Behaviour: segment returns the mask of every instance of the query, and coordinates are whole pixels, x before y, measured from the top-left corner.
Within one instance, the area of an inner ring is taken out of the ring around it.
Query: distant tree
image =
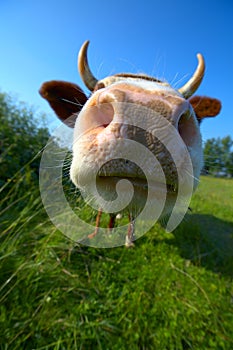
[[[45,145],[49,137],[49,132],[43,121],[44,115],[39,119],[35,118],[35,114],[32,109],[27,106],[23,103],[18,103],[9,95],[5,93],[0,93],[0,186],[1,186],[12,178],[18,172],[22,172],[25,181],[29,183],[37,180],[40,160],[40,157],[35,157]]]
[[[229,135],[221,140],[223,152],[223,160],[224,166],[226,170],[226,174],[232,177],[233,177],[233,153],[232,149],[233,145],[233,141]]]
[[[211,174],[216,176],[220,175],[233,177],[233,153],[232,149],[233,145],[233,141],[230,136],[227,136],[223,138],[212,138],[206,141],[204,149],[204,170],[203,168],[204,173]]]

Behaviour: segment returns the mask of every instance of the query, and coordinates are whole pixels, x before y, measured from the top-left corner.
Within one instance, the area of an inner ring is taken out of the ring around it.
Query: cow
[[[124,156],[130,141],[141,145],[154,155],[161,166],[166,182],[166,195],[164,208],[160,213],[159,220],[171,213],[177,198],[179,187],[192,179],[192,190],[196,189],[202,166],[202,140],[200,130],[200,124],[205,117],[214,117],[220,112],[221,104],[219,100],[204,96],[193,96],[200,85],[204,76],[205,64],[203,56],[198,54],[198,65],[193,75],[185,85],[176,90],[166,82],[144,74],[120,73],[112,75],[100,80],[93,75],[89,66],[87,55],[89,41],[85,41],[81,48],[78,57],[78,70],[84,83],[91,93],[89,98],[78,85],[69,82],[54,80],[43,83],[39,91],[40,95],[46,99],[61,121],[74,129],[73,156],[70,171],[70,177],[75,186],[88,192],[90,183],[93,179],[93,172],[101,195],[111,201],[118,181],[124,179],[130,180],[134,187],[134,198],[122,211],[128,211],[129,223],[125,244],[129,248],[135,239],[135,221],[137,214],[145,204],[148,193],[147,174],[153,186],[151,203],[152,207],[157,205],[154,200],[163,187],[160,173],[155,165],[152,166],[145,153],[138,165],[134,160],[135,156],[131,151],[132,160]],[[96,236],[99,229],[99,224],[103,209],[101,201],[96,200],[99,207],[95,230],[89,237],[90,239]],[[110,211],[109,231],[115,226],[116,212]],[[189,157],[191,161],[191,170],[186,167]],[[174,149],[176,162],[170,156]],[[183,180],[178,183],[178,172]],[[177,146],[180,141],[182,148]]]

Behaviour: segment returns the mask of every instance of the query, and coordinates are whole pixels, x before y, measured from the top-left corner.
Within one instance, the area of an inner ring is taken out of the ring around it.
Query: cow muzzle
[[[155,193],[165,186],[168,195],[174,195],[178,189],[178,183],[190,190],[190,182],[187,178],[187,173],[192,174],[194,169],[194,178],[199,176],[200,168],[192,154],[199,153],[201,144],[198,124],[189,102],[179,95],[161,88],[152,90],[147,90],[127,84],[116,84],[107,88],[99,90],[90,98],[77,119],[74,134],[73,159],[71,169],[71,178],[76,186],[88,192],[92,192],[91,186],[94,182],[99,186],[100,192],[108,201],[119,179],[129,179],[134,186],[135,190],[138,194],[137,198],[147,196],[148,180]],[[178,172],[183,174],[178,176]]]

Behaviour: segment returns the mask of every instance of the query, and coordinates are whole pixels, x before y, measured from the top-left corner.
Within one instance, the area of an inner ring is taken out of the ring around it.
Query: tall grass
[[[134,248],[128,250],[124,247],[109,249],[95,249],[80,245],[70,241],[52,225],[44,211],[37,186],[31,186],[20,192],[17,180],[9,192],[5,191],[4,205],[1,206],[1,245],[0,276],[1,280],[0,295],[0,341],[1,349],[41,349],[71,350],[78,349],[190,349],[233,349],[233,343],[233,194],[233,180],[202,177],[200,185],[191,203],[192,212],[172,234],[164,231],[159,225],[155,225],[148,233],[137,241]],[[83,216],[88,216],[84,208]]]

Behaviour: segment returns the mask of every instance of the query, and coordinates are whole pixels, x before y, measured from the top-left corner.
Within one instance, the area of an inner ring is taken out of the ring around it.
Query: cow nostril
[[[96,121],[99,125],[103,127],[107,127],[113,120],[117,104],[124,102],[125,98],[125,92],[118,89],[112,89],[114,90],[109,89],[111,90],[106,90],[101,92],[98,96],[97,100],[96,107],[98,111],[96,114]]]
[[[97,122],[100,126],[107,127],[112,121],[114,117],[114,109],[111,103],[107,102],[106,102],[98,105],[98,112],[96,115]]]
[[[196,142],[197,132],[198,134],[198,128],[194,115],[192,114],[188,111],[181,115],[181,116],[178,123],[178,131],[185,144],[190,147],[191,146]]]

